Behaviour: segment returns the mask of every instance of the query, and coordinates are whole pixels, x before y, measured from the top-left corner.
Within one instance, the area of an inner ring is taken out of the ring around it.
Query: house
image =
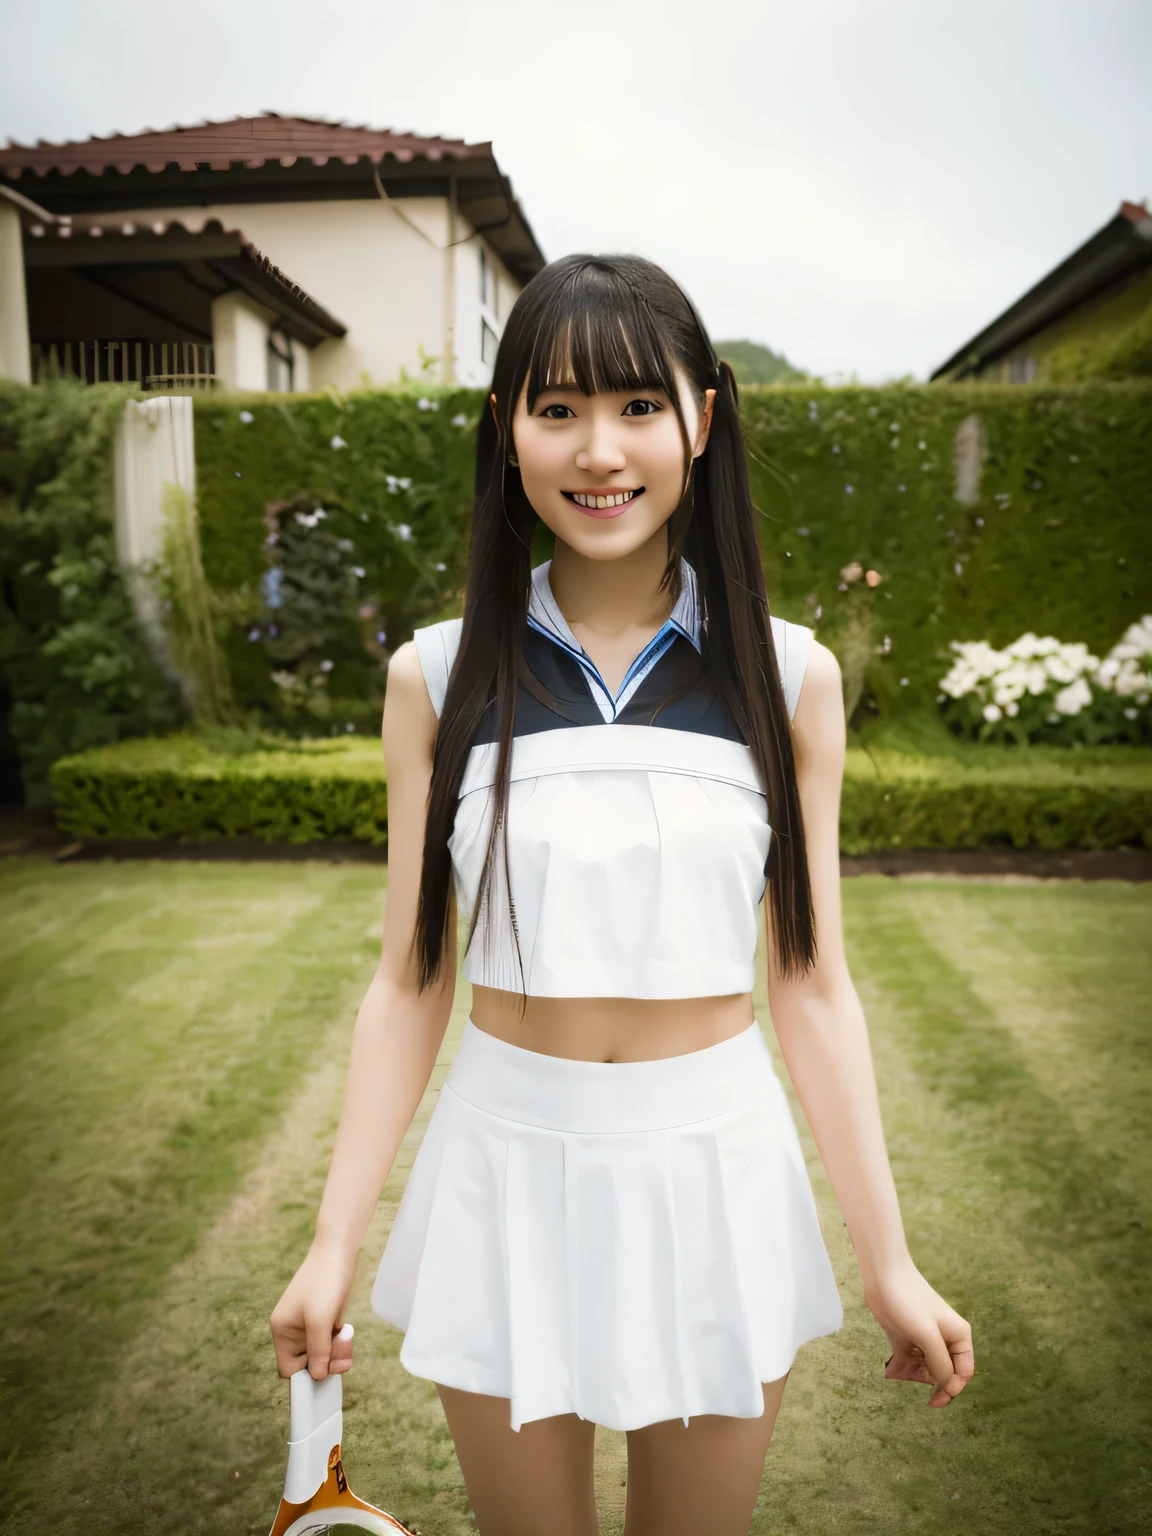
[[[1017,301],[963,346],[930,376],[931,381],[953,382],[967,378],[1012,383],[1041,381],[1077,355],[1111,346],[1152,311],[1152,214],[1145,205],[1124,202],[1116,216]]]
[[[115,378],[155,388],[216,380],[231,388],[289,390],[391,383],[406,375],[468,385],[487,383],[504,320],[520,288],[544,265],[544,258],[491,146],[267,113],[254,117],[68,143],[0,147],[0,376],[35,377],[47,367],[62,367],[89,380]]]

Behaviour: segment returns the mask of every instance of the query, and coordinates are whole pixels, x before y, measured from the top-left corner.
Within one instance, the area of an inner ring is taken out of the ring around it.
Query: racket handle
[[[290,1406],[289,1455],[283,1499],[291,1503],[303,1504],[313,1497],[327,1478],[330,1451],[342,1443],[342,1374],[331,1374],[319,1381],[314,1380],[306,1367],[289,1377]],[[346,1342],[353,1338],[353,1325],[347,1323],[334,1337]]]

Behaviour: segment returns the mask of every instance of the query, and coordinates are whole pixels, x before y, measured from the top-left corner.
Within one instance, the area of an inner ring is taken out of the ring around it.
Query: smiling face
[[[535,512],[557,537],[587,559],[616,559],[642,546],[666,523],[680,503],[685,487],[685,458],[680,426],[671,398],[659,389],[633,389],[582,394],[575,385],[547,387],[528,409],[526,380],[513,415],[512,432],[524,491]],[[680,403],[693,456],[701,454],[706,444],[714,390],[706,391],[701,413],[683,372],[678,373]]]

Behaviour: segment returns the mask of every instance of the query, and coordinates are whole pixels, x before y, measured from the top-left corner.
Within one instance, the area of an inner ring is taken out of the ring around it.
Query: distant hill
[[[718,356],[730,364],[738,384],[772,384],[802,381],[807,375],[795,368],[782,356],[763,345],[748,340],[719,341],[715,345]]]

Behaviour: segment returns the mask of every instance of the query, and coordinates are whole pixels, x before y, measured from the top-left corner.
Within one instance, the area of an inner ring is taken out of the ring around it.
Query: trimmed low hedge
[[[326,841],[350,841],[380,846],[386,842],[387,791],[379,738],[354,737],[302,742],[262,742],[245,750],[225,741],[224,747],[194,735],[178,734],[163,738],[134,740],[61,759],[52,768],[51,781],[59,827],[78,838],[89,840],[168,840],[192,842],[245,837],[271,843],[302,844]]]
[[[264,743],[257,750],[229,751],[191,735],[126,742],[62,759],[53,769],[52,782],[60,828],[83,840],[203,840],[238,837],[293,844],[329,841],[385,844],[387,793],[379,741],[365,737],[298,743]],[[949,849],[1003,846],[1050,849],[1152,846],[1152,750],[1125,747],[1090,750],[972,747],[950,753],[922,755],[881,745],[849,748],[842,800],[841,847],[849,855],[892,849]]]
[[[1131,746],[1094,749],[978,747],[948,755],[921,756],[882,747],[849,749],[842,795],[841,850],[851,856],[891,849],[968,849],[1001,846],[1044,849],[1106,849],[1132,845],[1152,847],[1152,751]]]

